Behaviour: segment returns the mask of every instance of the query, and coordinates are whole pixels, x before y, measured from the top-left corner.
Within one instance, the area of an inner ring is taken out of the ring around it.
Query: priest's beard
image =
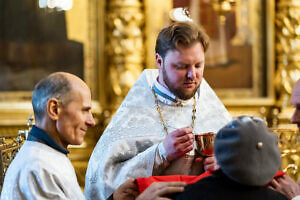
[[[191,92],[186,92],[178,87],[174,87],[169,78],[165,69],[165,67],[164,66],[162,70],[163,72],[163,79],[169,90],[177,97],[182,100],[187,100],[193,97],[197,91],[200,85],[200,82],[199,85]]]

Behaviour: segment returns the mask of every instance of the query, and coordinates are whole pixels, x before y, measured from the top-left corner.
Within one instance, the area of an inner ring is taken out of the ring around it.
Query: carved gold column
[[[144,47],[143,34],[144,16],[142,8],[142,0],[108,0],[107,5],[106,32],[107,36],[106,47],[106,56],[109,72],[109,81],[112,87],[112,93],[109,101],[113,103],[112,108],[117,108],[129,90],[142,72],[144,61]]]
[[[278,103],[278,106],[284,109],[288,107],[293,86],[300,77],[300,0],[276,0],[276,14],[275,18],[276,28],[276,62],[277,68],[275,80],[276,89],[280,96]]]
[[[290,105],[290,98],[294,84],[300,77],[300,0],[277,0],[276,3],[275,27],[276,33],[276,68],[275,83],[276,89],[279,95],[279,99],[277,103],[279,110],[274,109],[276,119],[278,124],[277,129],[278,134],[279,132],[279,142],[282,153],[282,165],[281,167],[286,169],[288,174],[296,180],[300,177],[300,172],[299,168],[300,160],[300,154],[298,140],[299,142],[299,134],[295,131],[293,131],[292,127],[297,128],[289,122],[294,109]],[[291,128],[290,130],[284,129],[280,130],[279,128]]]

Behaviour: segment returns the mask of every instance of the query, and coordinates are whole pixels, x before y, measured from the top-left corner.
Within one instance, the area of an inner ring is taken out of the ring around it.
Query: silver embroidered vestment
[[[140,77],[131,89],[114,116],[96,145],[89,162],[86,177],[84,194],[87,199],[107,199],[119,185],[126,181],[128,177],[135,178],[166,174],[164,170],[168,170],[174,164],[171,162],[158,173],[154,174],[153,169],[157,155],[158,146],[162,142],[166,135],[164,128],[157,112],[154,98],[151,88],[158,75],[158,70],[149,69],[144,71]],[[197,99],[197,108],[194,130],[195,133],[216,132],[232,119],[223,105],[204,79],[203,79],[199,90],[201,95]],[[193,104],[178,106],[160,103],[161,111],[170,133],[176,129],[186,127],[191,125]],[[190,174],[179,169],[178,174]]]

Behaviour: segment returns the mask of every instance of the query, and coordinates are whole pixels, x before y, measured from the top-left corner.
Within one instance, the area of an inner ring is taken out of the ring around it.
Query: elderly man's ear
[[[48,100],[47,105],[47,115],[48,115],[50,119],[55,120],[57,120],[59,116],[60,111],[61,107],[60,109],[60,103],[57,98],[52,98]]]

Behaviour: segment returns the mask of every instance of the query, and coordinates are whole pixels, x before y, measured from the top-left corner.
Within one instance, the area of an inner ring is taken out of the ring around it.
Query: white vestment
[[[79,185],[78,184],[76,175],[73,167],[67,155],[45,144],[34,141],[25,141],[25,142],[10,165],[6,173],[4,183],[1,194],[1,200],[38,199],[36,200],[49,199],[56,199],[63,200],[61,199],[80,200],[85,199]]]
[[[183,166],[170,170],[175,162],[168,163],[161,157],[159,147],[166,135],[165,131],[156,108],[155,100],[151,89],[158,76],[158,70],[149,69],[144,71],[140,77],[131,89],[114,116],[99,140],[90,158],[86,175],[84,195],[88,199],[107,199],[119,185],[126,181],[128,177],[134,178],[143,177],[147,177],[153,175],[176,174],[191,174],[190,171]],[[207,81],[203,80],[200,86],[200,97],[196,99],[197,103],[196,110],[196,116],[194,129],[194,133],[216,132],[232,119],[224,106],[206,82]],[[170,132],[183,127],[191,126],[193,103],[181,106],[172,105],[163,103],[160,96],[160,104],[162,115]],[[159,170],[153,171],[156,164]]]

